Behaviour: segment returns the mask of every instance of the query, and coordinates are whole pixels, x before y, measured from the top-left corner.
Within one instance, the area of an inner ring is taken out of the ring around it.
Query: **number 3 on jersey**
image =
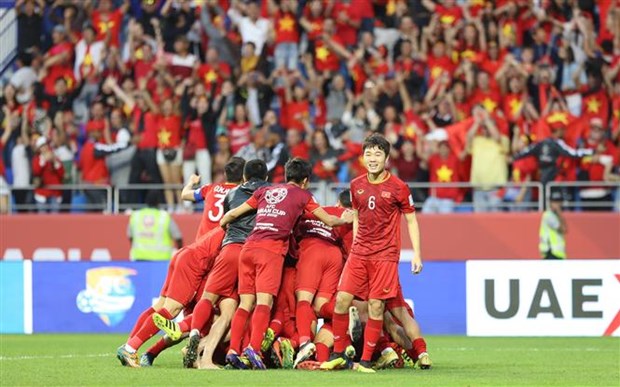
[[[374,210],[376,206],[375,197],[376,196],[370,196],[368,200],[368,207],[370,210]]]
[[[215,204],[214,202],[213,207],[208,213],[208,217],[210,221],[215,222],[219,222],[223,216],[224,214],[224,209],[223,204],[226,194],[224,193],[215,193],[214,196],[216,199]],[[218,210],[214,213],[214,209]]]

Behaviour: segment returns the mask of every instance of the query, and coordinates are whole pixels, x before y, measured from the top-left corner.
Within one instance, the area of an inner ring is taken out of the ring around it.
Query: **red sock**
[[[375,350],[377,342],[381,334],[383,325],[383,320],[376,320],[369,318],[365,328],[364,335],[364,346],[363,353],[361,359],[363,361],[370,361]]]
[[[141,313],[128,337],[130,338],[135,335],[140,328],[141,328],[144,323],[145,319],[150,319],[155,310],[151,307]]]
[[[193,314],[188,314],[190,315],[185,316],[183,320],[179,323],[178,324],[182,332],[189,332],[191,327],[191,323],[193,318]]]
[[[156,326],[151,318],[145,320],[141,328],[137,332],[137,333],[128,340],[127,344],[134,349],[137,350],[142,346],[142,344],[148,340],[160,330]],[[174,317],[167,310],[163,308],[157,311],[160,315],[167,319],[173,319]]]
[[[254,314],[252,318],[252,327],[251,331],[250,344],[252,348],[256,351],[260,351],[261,346],[267,327],[268,327],[271,311],[270,307],[267,305],[257,305],[254,311]]]
[[[325,344],[321,343],[316,343],[316,351],[315,355],[316,361],[321,362],[325,362],[329,360],[329,349]]]
[[[281,311],[276,310],[272,319],[269,326],[274,332],[275,337],[278,337],[281,333],[283,329],[284,313]]]
[[[249,313],[246,309],[238,308],[236,311],[231,323],[231,332],[230,349],[236,352],[237,354],[241,354],[241,342],[243,338],[245,331],[245,327],[248,319]]]
[[[427,352],[427,347],[424,338],[421,337],[414,340],[413,340],[412,345],[413,355],[414,355],[412,358],[414,361],[418,359],[420,354]]]
[[[329,301],[321,306],[320,311],[320,317],[331,320],[333,318],[335,302],[335,297],[332,297]]]
[[[376,349],[378,352],[382,352],[382,351],[390,346],[390,343],[387,338],[386,334],[382,332],[383,333],[379,338],[377,341],[376,345]]]
[[[334,352],[343,353],[347,345],[347,331],[349,323],[349,316],[348,312],[342,314],[334,312],[332,322],[333,333],[334,339]]]
[[[162,338],[161,338],[146,351],[146,352],[151,354],[155,356],[156,357],[157,356],[164,350],[170,346],[168,342]]]
[[[196,329],[201,332],[207,324],[212,315],[213,309],[213,305],[210,300],[206,299],[201,299],[194,308],[193,314],[193,318],[191,322],[191,330]]]
[[[310,341],[312,337],[312,322],[316,320],[316,316],[312,308],[312,307],[308,301],[298,301],[296,308],[296,325],[299,336],[300,343],[304,343]]]

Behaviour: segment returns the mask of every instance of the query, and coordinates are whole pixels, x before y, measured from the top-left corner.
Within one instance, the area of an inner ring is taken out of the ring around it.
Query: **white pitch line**
[[[100,354],[73,354],[55,355],[57,356],[49,355],[40,355],[8,356],[0,356],[0,361],[19,360],[28,360],[51,359],[61,359],[84,358],[94,358],[114,356],[112,353],[102,353]]]

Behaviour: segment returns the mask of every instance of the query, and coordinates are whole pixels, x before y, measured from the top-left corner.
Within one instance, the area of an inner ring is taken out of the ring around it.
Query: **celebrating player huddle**
[[[188,345],[183,349],[186,368],[218,368],[225,363],[227,368],[244,369],[288,368],[333,370],[350,368],[369,373],[381,368],[417,366],[430,369],[431,363],[412,310],[404,300],[398,274],[401,213],[405,216],[414,252],[411,271],[416,274],[422,270],[419,231],[411,194],[406,184],[384,169],[391,147],[385,138],[375,133],[363,143],[363,159],[368,173],[353,180],[350,187],[339,195],[338,206],[321,208],[307,190],[312,167],[306,160],[290,159],[285,166],[286,184],[271,184],[266,181],[268,172],[264,161],[232,158],[225,168],[227,183],[210,185],[191,191],[200,178],[193,177],[183,191],[183,197],[205,201],[204,215],[196,241],[177,252],[171,261],[160,298],[155,305],[141,314],[126,342],[117,350],[117,357],[123,365],[132,367],[151,366],[160,352],[189,336]],[[166,334],[139,358],[140,346],[162,329]],[[178,323],[172,320],[183,310],[185,318]],[[318,318],[324,321],[318,328]]]

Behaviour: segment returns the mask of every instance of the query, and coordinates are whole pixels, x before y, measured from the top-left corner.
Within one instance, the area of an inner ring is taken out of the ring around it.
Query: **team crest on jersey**
[[[381,193],[381,197],[384,198],[389,198],[387,199],[391,198],[391,193],[387,191],[382,191]]]
[[[364,190],[362,189],[358,189],[357,192],[358,195],[360,195],[364,193]]]
[[[268,204],[273,205],[277,204],[283,201],[286,197],[289,191],[285,188],[274,188],[276,189],[271,189],[266,192],[265,199],[266,200]]]

